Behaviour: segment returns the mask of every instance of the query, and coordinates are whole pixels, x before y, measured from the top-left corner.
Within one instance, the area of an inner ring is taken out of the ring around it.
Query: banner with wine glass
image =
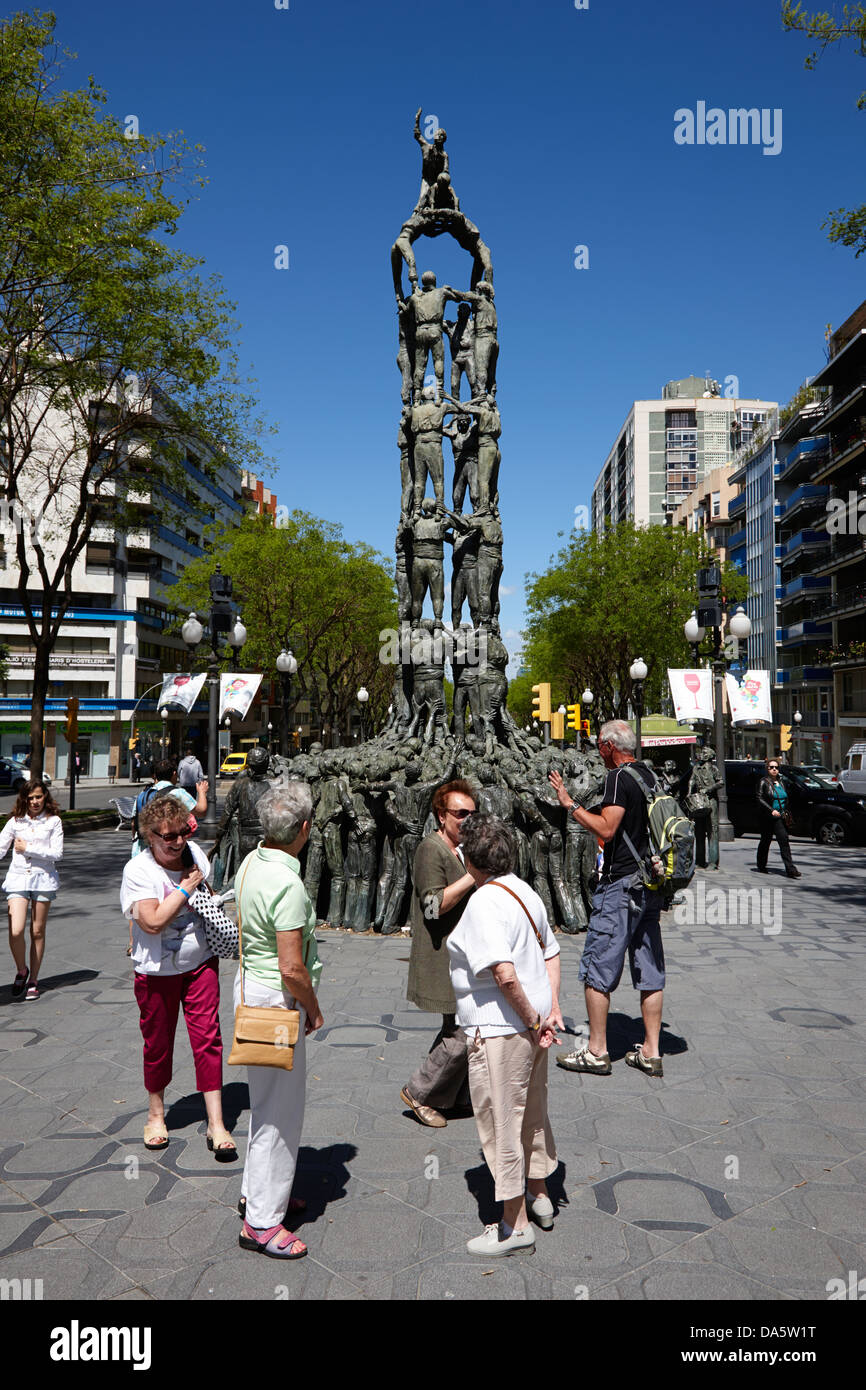
[[[667,673],[676,717],[679,722],[694,721],[713,721],[712,671],[707,668],[693,670],[669,669]]]
[[[772,722],[769,672],[758,670],[748,670],[740,683],[731,673],[726,675],[727,696],[733,724],[755,721]]]

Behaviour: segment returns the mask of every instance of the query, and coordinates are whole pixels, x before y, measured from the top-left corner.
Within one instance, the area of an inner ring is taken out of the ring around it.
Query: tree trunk
[[[31,731],[30,772],[32,781],[41,780],[44,768],[44,726],[45,704],[49,687],[49,664],[51,648],[51,643],[38,638],[35,652],[31,707]]]

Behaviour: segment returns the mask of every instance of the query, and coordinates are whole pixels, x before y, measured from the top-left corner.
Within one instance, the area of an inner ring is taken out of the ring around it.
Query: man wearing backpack
[[[606,1034],[611,992],[617,988],[628,952],[633,986],[640,991],[645,1041],[625,1056],[626,1063],[655,1078],[663,1075],[659,1044],[665,976],[660,924],[662,894],[645,885],[647,875],[637,862],[649,865],[651,854],[648,819],[648,798],[656,787],[653,773],[635,760],[636,735],[626,721],[616,720],[603,724],[598,735],[598,749],[608,773],[597,814],[574,803],[557,772],[551,772],[550,781],[561,803],[578,822],[604,842],[604,862],[587,931],[578,977],[584,984],[590,1031],[588,1044],[555,1060],[566,1070],[607,1076],[612,1072]]]
[[[202,815],[207,811],[207,781],[202,778],[196,785],[196,795],[178,785],[178,771],[172,759],[165,759],[155,762],[153,769],[153,783],[139,792],[136,802],[133,823],[133,841],[132,856],[136,855],[142,850],[138,834],[138,818],[145,805],[155,796],[162,794],[174,796],[191,814]]]

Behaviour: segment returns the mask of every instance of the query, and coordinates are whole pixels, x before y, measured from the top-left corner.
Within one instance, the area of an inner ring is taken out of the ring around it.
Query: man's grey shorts
[[[631,877],[626,877],[598,889],[593,898],[593,905],[579,970],[579,979],[600,992],[609,993],[616,989],[621,979],[626,952],[628,952],[633,987],[643,991],[663,990],[665,982],[664,955],[661,936],[659,897],[639,884],[633,886]]]

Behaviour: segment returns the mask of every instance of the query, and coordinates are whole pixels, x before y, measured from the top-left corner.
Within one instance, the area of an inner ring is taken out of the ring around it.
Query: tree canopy
[[[514,695],[523,702],[515,713],[522,716],[527,685],[549,680],[553,706],[578,702],[585,687],[590,686],[595,699],[594,707],[602,718],[625,717],[631,690],[629,667],[638,656],[647,663],[646,708],[658,708],[667,687],[666,670],[687,664],[692,656],[682,629],[696,604],[696,572],[714,558],[702,535],[659,525],[643,527],[625,522],[601,532],[584,532],[571,536],[544,572],[526,577],[527,626],[523,658],[530,672]],[[747,595],[748,581],[729,564],[723,569],[723,590],[726,601],[737,603]]]
[[[33,695],[33,773],[42,771],[41,729],[50,653],[73,592],[73,569],[97,526],[108,540],[142,524],[142,507],[158,501],[161,513],[182,512],[191,493],[184,462],[191,447],[200,470],[214,474],[224,465],[255,467],[260,461],[255,400],[237,372],[234,312],[216,277],[200,278],[201,261],[169,244],[199,175],[199,147],[191,151],[180,136],[148,136],[108,114],[105,95],[92,78],[81,91],[59,87],[64,57],[53,43],[54,15],[17,13],[0,25],[0,488],[8,507],[34,521],[17,527],[15,543],[18,593],[36,652]]]
[[[190,609],[206,615],[210,606],[208,582],[218,561],[233,582],[234,598],[240,606],[249,637],[238,660],[274,679],[277,675],[276,659],[283,647],[291,649],[298,662],[291,710],[301,696],[317,692],[323,721],[348,730],[352,713],[358,711],[357,691],[363,684],[371,695],[367,708],[368,728],[382,720],[391,696],[395,670],[380,661],[381,630],[397,626],[396,595],[388,561],[365,543],[348,543],[340,526],[298,510],[290,514],[285,525],[275,525],[269,515],[247,515],[237,527],[213,529],[208,554],[192,561],[169,593],[180,624]]]
[[[798,0],[783,0],[781,15],[784,30],[804,33],[808,38],[819,41],[819,48],[807,55],[803,65],[808,69],[814,69],[824,51],[830,46],[848,39],[855,40],[859,56],[866,56],[866,8],[863,4],[843,5],[840,16],[827,11],[806,11]],[[828,239],[855,249],[855,257],[859,257],[866,249],[866,203],[851,209],[839,208],[830,213],[822,226],[828,229]],[[866,90],[859,94],[856,105],[859,110],[866,109]]]

